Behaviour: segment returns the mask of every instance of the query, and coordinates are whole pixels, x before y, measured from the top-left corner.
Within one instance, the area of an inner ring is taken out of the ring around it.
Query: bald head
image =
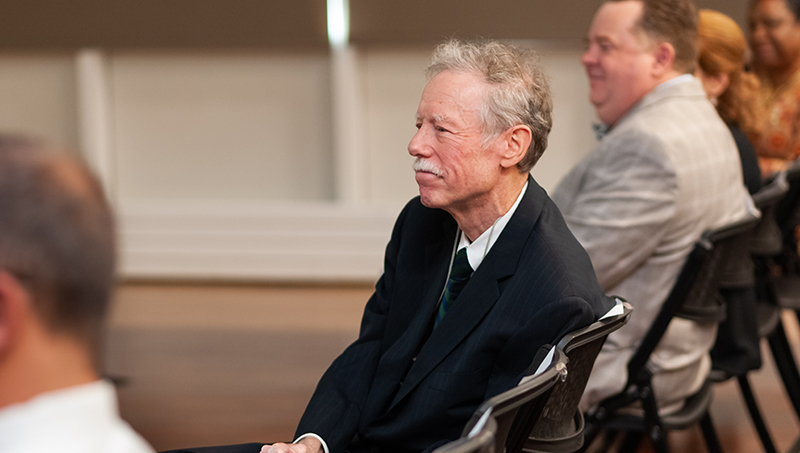
[[[105,313],[113,286],[115,259],[115,238],[113,217],[100,185],[84,166],[67,155],[42,144],[18,137],[0,136],[0,269],[16,277],[30,294],[36,315],[50,332],[71,336],[87,346],[94,356],[99,351]]]

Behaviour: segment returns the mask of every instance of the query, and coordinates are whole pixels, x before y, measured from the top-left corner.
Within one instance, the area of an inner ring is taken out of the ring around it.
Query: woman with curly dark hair
[[[752,65],[762,84],[761,97],[767,110],[762,132],[753,138],[760,162],[763,175],[769,175],[785,167],[786,163],[795,160],[800,154],[800,23],[798,19],[800,12],[800,0],[752,0],[749,17],[750,43],[753,53]]]

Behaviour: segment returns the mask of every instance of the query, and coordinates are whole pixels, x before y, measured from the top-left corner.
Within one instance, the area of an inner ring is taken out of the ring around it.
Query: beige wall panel
[[[331,148],[329,66],[327,54],[302,53],[288,54],[258,53],[129,53],[117,52],[112,58],[112,79],[117,160],[118,192],[120,199],[324,200],[332,198],[333,176]]]
[[[548,148],[531,173],[540,185],[549,191],[553,189],[567,171],[592,149],[596,143],[591,124],[597,121],[594,110],[589,101],[588,81],[580,61],[582,49],[578,47],[568,48],[537,48],[542,56],[542,61],[550,80],[554,103],[553,128],[549,136]]]
[[[426,83],[424,72],[430,55],[430,49],[400,51],[384,50],[366,50],[363,55],[364,84],[366,90],[365,103],[367,155],[369,160],[367,167],[368,171],[369,200],[376,203],[402,203],[417,195],[417,189],[412,168],[413,158],[408,154],[407,146],[415,131],[415,116],[422,90]]]
[[[0,55],[0,131],[23,133],[42,138],[77,151],[78,143],[75,68],[73,54],[29,54],[7,53]]]

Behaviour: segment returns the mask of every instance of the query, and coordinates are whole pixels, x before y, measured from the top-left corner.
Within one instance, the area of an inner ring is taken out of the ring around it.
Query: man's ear
[[[524,125],[515,125],[508,129],[503,135],[503,142],[504,146],[501,158],[501,167],[508,168],[515,166],[525,157],[532,140],[532,133],[529,127]]]
[[[28,315],[31,308],[29,301],[29,294],[24,287],[15,276],[5,271],[0,271],[0,358],[4,357],[11,349],[20,334],[24,318]]]
[[[654,60],[653,65],[653,72],[657,79],[673,69],[675,58],[675,50],[671,43],[665,42],[660,42],[655,47],[653,51]]]

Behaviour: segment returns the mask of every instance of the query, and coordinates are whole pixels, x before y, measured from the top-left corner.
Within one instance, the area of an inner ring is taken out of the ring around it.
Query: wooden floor
[[[124,379],[119,391],[121,414],[158,450],[192,446],[292,440],[295,426],[319,378],[330,363],[356,336],[362,309],[372,290],[368,287],[231,286],[125,284],[120,288],[111,318],[105,368],[110,375]],[[734,382],[717,386],[712,415],[726,453],[762,452]],[[768,353],[765,366],[753,376],[753,383],[780,451],[788,449],[800,431],[798,421],[786,400],[780,383],[775,377]],[[705,452],[699,433],[691,430],[671,437],[671,443],[675,452]],[[800,352],[796,321],[786,316],[793,346]]]

